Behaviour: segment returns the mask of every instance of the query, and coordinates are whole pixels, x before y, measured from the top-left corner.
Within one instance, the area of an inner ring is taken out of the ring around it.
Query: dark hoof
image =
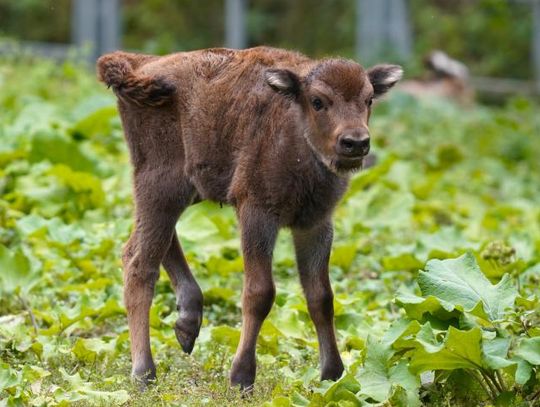
[[[342,376],[344,369],[343,363],[342,363],[340,359],[337,363],[336,361],[333,365],[323,367],[321,373],[321,380],[329,380],[336,381]]]
[[[134,369],[132,372],[132,379],[137,386],[139,387],[140,391],[145,391],[149,385],[155,383],[156,379],[156,370],[153,365],[150,367],[138,369]]]
[[[239,386],[241,391],[244,393],[249,394],[253,391],[254,384],[256,372],[256,366],[255,361],[247,361],[243,362],[235,358],[232,367],[230,377],[230,383],[232,387]]]
[[[178,341],[181,346],[183,351],[190,355],[194,347],[195,341],[199,334],[200,329],[202,320],[202,316],[200,315],[194,317],[186,315],[182,315],[182,311],[180,316],[176,322],[175,327],[175,333]]]

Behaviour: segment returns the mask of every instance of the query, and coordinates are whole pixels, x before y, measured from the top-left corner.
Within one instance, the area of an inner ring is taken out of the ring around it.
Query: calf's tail
[[[101,56],[97,62],[97,66],[98,78],[110,88],[112,87],[116,95],[122,100],[129,103],[133,103],[139,106],[162,106],[171,103],[176,90],[174,82],[163,76],[150,76],[142,74],[136,72],[137,67],[153,58],[149,56],[127,53],[118,51]]]

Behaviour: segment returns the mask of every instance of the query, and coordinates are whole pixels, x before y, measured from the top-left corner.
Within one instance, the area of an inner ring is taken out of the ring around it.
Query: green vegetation
[[[233,209],[202,202],[185,212],[178,227],[186,255],[205,293],[203,328],[192,356],[183,355],[171,327],[176,319],[175,300],[165,273],[160,277],[151,314],[152,344],[158,365],[159,384],[139,394],[129,380],[129,343],[122,297],[120,252],[131,226],[130,169],[113,96],[80,67],[70,63],[59,66],[43,61],[10,60],[0,61],[0,397],[0,405],[187,405],[350,406],[373,405],[412,406],[470,406],[474,405],[531,406],[540,403],[540,306],[538,296],[540,277],[540,118],[536,104],[518,98],[503,108],[478,107],[468,112],[440,102],[420,103],[398,93],[377,107],[372,123],[378,165],[355,176],[349,192],[336,211],[336,234],[331,263],[339,344],[348,372],[337,383],[319,381],[316,337],[296,275],[290,235],[281,233],[274,257],[277,297],[272,313],[263,328],[258,347],[258,376],[254,395],[244,398],[227,384],[228,370],[239,336],[242,263]]]

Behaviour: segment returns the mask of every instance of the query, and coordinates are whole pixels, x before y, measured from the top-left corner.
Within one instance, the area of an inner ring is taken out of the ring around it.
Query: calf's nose
[[[360,156],[364,156],[368,154],[370,149],[370,138],[368,133],[345,133],[340,136],[338,140],[338,153],[348,156],[355,157]]]

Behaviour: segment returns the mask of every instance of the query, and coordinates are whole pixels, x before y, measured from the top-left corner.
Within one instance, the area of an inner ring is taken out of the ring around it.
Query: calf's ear
[[[299,95],[301,86],[299,77],[294,73],[286,69],[269,69],[264,72],[265,81],[269,86],[277,92],[286,96],[295,97]]]
[[[397,65],[383,64],[379,64],[369,69],[367,72],[369,79],[374,89],[374,96],[375,98],[379,97],[383,95],[391,88],[402,78],[403,74],[403,70],[401,66]]]

